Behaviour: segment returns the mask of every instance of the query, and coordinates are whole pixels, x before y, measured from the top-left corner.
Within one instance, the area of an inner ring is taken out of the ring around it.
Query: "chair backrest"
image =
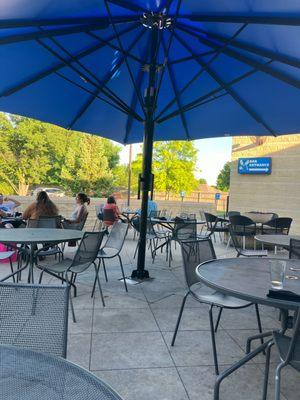
[[[300,240],[294,239],[290,239],[289,252],[289,258],[292,259],[300,259]]]
[[[103,219],[103,205],[99,206],[95,206],[95,210],[96,216],[98,219],[102,221]]]
[[[207,229],[211,230],[213,227],[213,226],[218,219],[219,218],[215,215],[205,212],[204,211],[204,216],[206,221]]]
[[[148,215],[149,218],[156,218],[160,217],[160,215],[161,211],[159,210],[150,210],[149,214]]]
[[[186,220],[196,220],[196,214],[194,213],[190,213],[182,212],[184,213],[180,213],[179,217]]]
[[[43,228],[54,229],[61,228],[61,223],[62,217],[60,216],[48,217],[44,217],[42,216],[37,219],[29,219],[27,222],[27,228]]]
[[[70,267],[70,271],[74,272],[79,273],[85,270],[94,262],[97,257],[104,235],[104,231],[100,231],[96,232],[85,232],[81,240]]]
[[[81,220],[78,224],[74,224],[76,225],[76,228],[74,227],[76,230],[81,230],[79,231],[83,230],[84,227],[88,217],[89,212],[88,214],[88,212],[84,212],[84,213]]]
[[[196,237],[197,230],[196,219],[192,220],[183,219],[179,218],[176,218],[172,237],[173,238],[180,241],[184,240],[188,240]]]
[[[110,232],[107,240],[103,248],[110,248],[117,249],[119,253],[122,249],[128,230],[128,224],[126,223],[119,222],[115,222]]]
[[[104,207],[103,212],[103,221],[114,222],[116,221],[116,218],[114,210],[110,209],[105,209]]]
[[[238,211],[228,211],[227,215],[229,219],[231,216],[240,215],[240,212]]]
[[[293,219],[288,217],[280,217],[272,219],[264,224],[262,225],[267,226],[273,228],[274,228],[276,234],[277,233],[288,234],[292,223]]]
[[[229,224],[227,225],[229,230],[230,236],[232,240],[234,246],[237,252],[239,252],[239,251],[241,247],[238,240],[235,232],[231,224]]]
[[[181,243],[181,248],[183,260],[184,268],[184,272],[187,285],[189,287],[200,281],[196,273],[196,267],[200,264],[204,262],[209,260],[216,259],[216,255],[214,249],[211,238],[205,238],[207,239],[189,241],[185,241]]]
[[[131,224],[135,230],[139,233],[140,233],[140,227],[141,217],[138,215],[137,215],[131,220]],[[147,222],[147,234],[155,235],[156,236],[155,230],[154,230],[152,221],[150,220],[152,219],[148,219]]]
[[[67,339],[68,309],[69,295],[69,286],[65,285],[44,285],[24,284],[0,283],[0,343],[3,345],[11,345],[42,352],[57,356],[66,357]]]
[[[234,215],[230,217],[229,216],[229,220],[233,230],[236,234],[241,233],[239,234],[243,233],[253,231],[254,234],[256,230],[256,225],[254,221],[252,219],[245,216],[239,215]]]

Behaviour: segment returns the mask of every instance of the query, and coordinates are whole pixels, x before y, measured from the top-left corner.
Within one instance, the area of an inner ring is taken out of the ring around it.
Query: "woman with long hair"
[[[38,219],[41,217],[51,217],[58,216],[58,208],[54,203],[49,197],[46,191],[40,191],[37,195],[36,201],[30,204],[23,213],[23,218],[24,220],[33,219]]]

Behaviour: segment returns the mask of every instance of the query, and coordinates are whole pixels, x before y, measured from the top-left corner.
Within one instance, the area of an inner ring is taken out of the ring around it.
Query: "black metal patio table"
[[[122,400],[120,396],[104,382],[88,371],[64,359],[52,356],[34,351],[12,346],[0,346],[0,398],[7,400]]]
[[[49,243],[53,243],[55,244],[67,242],[73,240],[79,240],[83,237],[83,232],[78,230],[60,229],[31,228],[25,228],[23,229],[0,229],[0,243],[9,244],[22,244],[30,246],[29,274],[28,279],[29,282],[33,282],[34,251],[37,244]],[[19,270],[20,272],[27,267],[27,265]]]
[[[290,239],[295,239],[300,240],[300,235],[288,235],[276,234],[272,235],[266,234],[264,235],[257,235],[255,236],[255,240],[264,244],[278,246],[283,247],[287,249],[289,249],[290,241]]]
[[[291,301],[268,297],[267,295],[271,286],[269,267],[269,259],[265,258],[229,258],[209,261],[198,266],[196,272],[200,280],[207,286],[217,291],[228,295],[237,297],[256,304],[260,304],[277,308],[281,310],[289,310],[300,311],[300,302],[295,301]],[[228,376],[249,361],[265,350],[268,342],[266,342],[247,354],[243,358],[221,373],[216,380],[214,390],[214,400],[219,400],[220,383]],[[296,279],[285,279],[284,284],[284,289],[295,293],[300,296],[300,266],[300,260],[293,259],[289,260],[285,259],[287,274],[291,271],[290,275],[299,277]],[[282,320],[282,325],[286,322]],[[294,270],[289,268],[295,267]]]

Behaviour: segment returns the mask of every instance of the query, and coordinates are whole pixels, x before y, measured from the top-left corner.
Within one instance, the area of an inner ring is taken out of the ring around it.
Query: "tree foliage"
[[[118,164],[120,147],[105,139],[90,135],[66,130],[60,127],[25,118],[15,117],[8,119],[5,115],[0,113],[0,136],[1,154],[0,187],[10,187],[13,192],[23,195],[27,193],[29,187],[34,185],[45,184],[57,185],[72,193],[82,190],[95,195],[105,192],[110,192],[113,188],[113,176],[112,169]]]
[[[228,191],[230,186],[230,176],[231,164],[232,163],[229,162],[225,163],[217,178],[217,188],[223,191]]]

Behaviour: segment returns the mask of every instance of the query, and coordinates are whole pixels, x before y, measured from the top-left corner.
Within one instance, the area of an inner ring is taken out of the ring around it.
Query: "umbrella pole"
[[[143,167],[141,179],[142,196],[141,213],[140,229],[139,246],[137,262],[137,269],[132,271],[131,278],[144,279],[149,278],[149,272],[145,268],[146,244],[148,209],[148,199],[151,188],[152,159],[153,149],[154,123],[155,98],[156,94],[155,86],[157,66],[156,63],[158,40],[158,29],[155,26],[151,31],[151,53],[149,69],[149,80],[145,95],[145,114],[144,130],[143,153]]]

